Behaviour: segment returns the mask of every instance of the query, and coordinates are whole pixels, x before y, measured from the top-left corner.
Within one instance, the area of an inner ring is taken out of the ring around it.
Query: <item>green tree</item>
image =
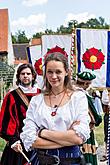
[[[58,27],[57,30],[57,34],[64,34],[68,33],[67,27],[64,27],[62,24],[59,29]]]
[[[15,36],[11,34],[12,39],[12,43],[14,44],[18,41],[16,41],[16,37]]]
[[[99,18],[100,24],[102,28],[109,29],[109,25],[106,23],[104,18],[100,17]]]
[[[45,32],[45,34],[55,34],[55,32],[54,32],[50,29],[46,29]]]
[[[41,32],[35,34],[31,37],[34,38],[42,38],[40,37],[44,34]]]
[[[110,26],[107,26],[107,25],[104,18],[103,17],[99,17],[99,19],[94,18],[93,20],[93,18],[89,19],[86,23],[87,24],[87,28],[91,28],[104,29],[108,28]]]
[[[92,18],[88,20],[85,22],[78,23],[78,21],[76,20],[70,20],[68,23],[67,27],[66,27],[63,25],[62,24],[59,28],[58,27],[56,32],[55,32],[50,29],[46,29],[45,32],[41,32],[34,34],[33,34],[32,38],[41,38],[42,35],[49,34],[71,34],[73,29],[73,27],[80,28],[86,28],[101,29],[109,29],[109,25],[106,23],[104,18],[102,17],[97,18],[99,19],[96,18]],[[15,43],[25,43],[29,42],[30,39],[27,38],[25,32],[26,31],[23,31],[19,30],[14,37],[14,35],[12,35],[12,42]]]
[[[28,43],[29,41],[29,40],[26,36],[25,31],[18,30],[18,33],[17,31],[15,35],[16,41],[16,43]]]
[[[92,18],[88,20],[85,22],[78,23],[76,20],[71,20],[71,23],[70,21],[68,26],[71,28],[72,28],[72,26],[79,28],[86,28],[101,29],[108,29],[109,27],[110,26],[106,23],[104,18],[102,17],[97,18],[99,19],[95,18]]]
[[[82,22],[78,24],[77,27],[78,28],[87,28],[87,24],[83,22]]]

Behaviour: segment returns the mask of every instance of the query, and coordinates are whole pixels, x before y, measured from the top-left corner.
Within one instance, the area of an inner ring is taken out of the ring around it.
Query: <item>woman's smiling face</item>
[[[64,85],[65,75],[66,77],[68,73],[65,71],[64,64],[62,62],[53,60],[51,62],[50,60],[47,64],[46,69],[46,77],[48,81],[52,88],[57,87],[63,87]]]

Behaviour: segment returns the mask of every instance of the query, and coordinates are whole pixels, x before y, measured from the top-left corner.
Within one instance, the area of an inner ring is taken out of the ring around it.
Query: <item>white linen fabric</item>
[[[108,105],[109,103],[109,94],[107,89],[104,89],[102,93],[102,102],[104,105]]]
[[[18,87],[20,87],[23,92],[26,93],[36,93],[38,88],[38,85],[36,83],[32,88],[28,88],[21,85],[18,85]]]
[[[93,103],[95,107],[98,114],[101,115],[103,114],[103,110],[101,100],[100,98],[96,96],[93,100]]]
[[[39,130],[40,129],[44,127],[47,129],[52,130],[65,131],[69,129],[72,123],[76,121],[80,121],[80,124],[78,125],[73,126],[73,128],[79,135],[83,136],[86,141],[89,137],[90,132],[89,125],[88,105],[88,102],[86,96],[83,91],[77,90],[72,94],[71,98],[65,105],[61,106],[58,108],[56,116],[51,116],[52,108],[47,105],[45,103],[43,94],[38,94],[40,95],[35,96],[31,99],[29,107],[26,114],[26,119],[24,119],[24,124],[23,131],[20,136],[21,139],[24,144],[26,151],[31,150],[32,143],[36,140],[37,140],[37,134]]]

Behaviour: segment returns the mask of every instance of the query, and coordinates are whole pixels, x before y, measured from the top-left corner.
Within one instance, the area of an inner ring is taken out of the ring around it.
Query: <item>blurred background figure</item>
[[[107,160],[107,147],[108,133],[108,129],[109,115],[109,94],[107,89],[104,89],[102,93],[102,104],[103,108],[104,118],[103,117],[104,121],[104,138],[105,148],[104,155],[102,157],[101,161],[103,161]]]
[[[86,95],[87,96],[89,108],[88,111],[90,118],[90,128],[91,132],[90,133],[90,137],[82,146],[82,151],[85,157],[86,163],[90,163],[92,165],[96,165],[98,164],[97,159],[97,155],[96,151],[97,147],[96,140],[94,132],[95,126],[100,126],[98,125],[102,122],[102,118],[101,115],[98,114],[96,109],[93,103],[93,98],[88,92],[88,90],[92,82],[96,77],[95,75],[89,72],[84,71],[86,72],[81,72],[77,74],[77,76],[76,85],[81,88],[82,88]]]
[[[95,89],[92,93],[93,101],[93,103],[95,107],[98,114],[101,115],[103,114],[103,111],[101,99],[101,94],[97,89],[95,92]]]

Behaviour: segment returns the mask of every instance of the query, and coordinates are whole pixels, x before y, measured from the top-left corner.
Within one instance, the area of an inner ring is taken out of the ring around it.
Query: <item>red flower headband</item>
[[[58,46],[55,47],[50,49],[49,48],[45,56],[45,60],[49,54],[53,53],[58,52],[62,54],[67,58],[68,58],[68,56],[66,52],[66,51],[63,50],[65,49]]]

